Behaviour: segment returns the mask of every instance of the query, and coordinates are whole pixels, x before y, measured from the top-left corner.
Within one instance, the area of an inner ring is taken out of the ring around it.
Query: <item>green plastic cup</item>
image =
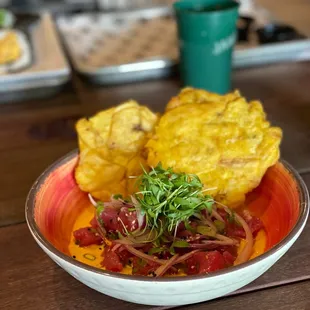
[[[209,90],[207,91],[223,94],[229,92],[231,88],[232,54],[237,35],[237,24],[239,4],[232,0],[184,0],[174,3],[174,7],[176,14],[178,29],[180,56],[180,72],[184,85]]]

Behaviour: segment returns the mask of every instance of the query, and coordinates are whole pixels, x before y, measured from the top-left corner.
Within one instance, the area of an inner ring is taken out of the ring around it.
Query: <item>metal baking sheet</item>
[[[170,7],[158,7],[154,8],[124,12],[104,13],[87,13],[59,16],[56,21],[74,68],[92,82],[105,85],[157,78],[170,75],[175,69],[178,62],[178,48],[176,28],[176,24]],[[237,44],[234,52],[233,61],[234,68],[239,68],[285,61],[297,61],[310,59],[310,39],[302,39],[279,43],[259,45],[258,40],[252,36],[247,43]]]
[[[43,13],[36,24],[29,33],[29,40],[31,43],[33,59],[31,65],[22,70],[1,75],[0,82],[0,103],[12,102],[17,100],[30,99],[32,94],[34,99],[37,96],[36,91],[41,92],[47,96],[54,93],[62,87],[70,79],[70,68],[65,57],[59,40],[57,34],[56,28],[50,13]],[[24,29],[25,24],[19,24],[17,29]]]

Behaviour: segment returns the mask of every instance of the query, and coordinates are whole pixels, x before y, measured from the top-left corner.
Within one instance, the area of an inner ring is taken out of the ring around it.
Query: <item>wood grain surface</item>
[[[0,106],[0,170],[1,174],[0,183],[0,226],[16,223],[24,221],[24,202],[31,185],[44,169],[54,161],[77,146],[75,137],[74,124],[77,119],[83,116],[89,116],[98,111],[132,98],[150,107],[155,111],[162,112],[168,100],[178,92],[181,86],[177,79],[158,80],[141,83],[110,87],[96,87],[82,82],[79,78],[75,77],[72,84],[67,87],[64,92],[53,98],[42,101],[25,102]],[[282,145],[282,157],[288,161],[301,172],[310,172],[310,92],[306,90],[309,85],[310,75],[310,62],[300,63],[283,64],[234,72],[234,88],[238,88],[248,99],[261,99],[272,123],[283,128],[284,138]]]
[[[106,296],[88,288],[73,278],[52,261],[37,245],[29,232],[26,223],[0,228],[0,247],[1,251],[0,260],[0,309],[27,309],[31,310],[42,309],[48,310],[65,309],[90,309],[94,310],[111,309],[115,310],[122,309],[152,309],[152,307],[128,303]],[[298,298],[290,292],[289,286],[284,287],[283,295],[275,294],[279,289],[265,290],[269,287],[275,287],[290,283],[298,282],[310,279],[310,253],[309,249],[310,229],[309,221],[303,233],[286,255],[282,258],[267,272],[254,282],[234,294],[247,293],[237,297],[231,297],[195,306],[190,309],[202,309],[207,306],[211,308],[216,305],[222,310],[241,309],[246,310],[253,300],[260,301],[260,309],[307,309],[305,308],[288,308],[294,305],[293,300],[298,302],[295,307],[308,304],[308,295],[310,291],[310,281],[296,286],[307,290],[298,293]],[[305,174],[304,179],[310,188],[310,174]],[[262,290],[262,292],[249,293],[257,290]],[[270,307],[272,303],[276,308]],[[244,297],[245,303],[241,302]],[[258,296],[263,297],[261,301]]]
[[[183,310],[188,309],[193,310],[216,309],[226,310],[239,309],[248,310],[246,309],[273,310],[310,310],[310,298],[309,300],[310,288],[309,281],[293,284],[287,285],[266,290],[263,290],[248,294],[242,294],[233,298],[229,297],[195,305],[186,306],[177,308],[175,309]]]

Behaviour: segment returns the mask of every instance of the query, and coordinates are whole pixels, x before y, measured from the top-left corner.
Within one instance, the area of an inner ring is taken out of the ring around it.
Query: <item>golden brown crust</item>
[[[242,203],[247,193],[258,186],[267,169],[276,163],[280,154],[279,147],[282,137],[282,132],[280,128],[269,126],[262,104],[258,101],[247,102],[238,91],[222,96],[198,89],[185,88],[175,97],[170,100],[165,113],[160,120],[153,136],[146,145],[148,153],[148,164],[153,167],[160,161],[164,167],[172,167],[177,171],[197,174],[208,188],[217,188],[209,192],[218,199],[233,206]]]
[[[133,190],[133,180],[129,179],[128,176],[141,174],[141,165],[145,164],[144,152],[143,148],[158,119],[157,115],[151,112],[148,108],[141,106],[136,101],[129,101],[116,107],[101,112],[87,120],[85,118],[78,121],[76,127],[78,134],[80,157],[75,173],[76,180],[82,190],[90,193],[95,197],[99,199],[105,200],[109,199],[112,194],[118,193],[126,195]]]

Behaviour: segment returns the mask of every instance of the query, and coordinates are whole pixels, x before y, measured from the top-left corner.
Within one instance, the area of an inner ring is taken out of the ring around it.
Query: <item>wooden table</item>
[[[4,105],[0,106],[0,227],[0,273],[0,309],[10,310],[19,309],[129,309],[152,309],[152,307],[129,304],[98,293],[84,286],[67,274],[49,259],[36,245],[24,223],[24,204],[26,195],[31,185],[44,168],[61,156],[76,147],[74,123],[78,117],[91,114],[130,98],[134,99],[149,106],[155,111],[161,111],[169,98],[178,92],[180,86],[177,80],[172,79],[106,88],[93,87],[74,77],[74,82],[56,97],[41,101]],[[310,187],[310,93],[308,89],[310,81],[310,63],[294,63],[234,72],[234,86],[251,99],[258,98],[262,100],[269,117],[273,124],[281,126],[284,131],[284,140],[282,144],[282,157],[295,166]],[[182,309],[248,309],[310,309],[310,251],[309,247],[310,225],[307,225],[305,231],[293,247],[279,262],[260,278],[232,296],[201,304],[184,307]]]

